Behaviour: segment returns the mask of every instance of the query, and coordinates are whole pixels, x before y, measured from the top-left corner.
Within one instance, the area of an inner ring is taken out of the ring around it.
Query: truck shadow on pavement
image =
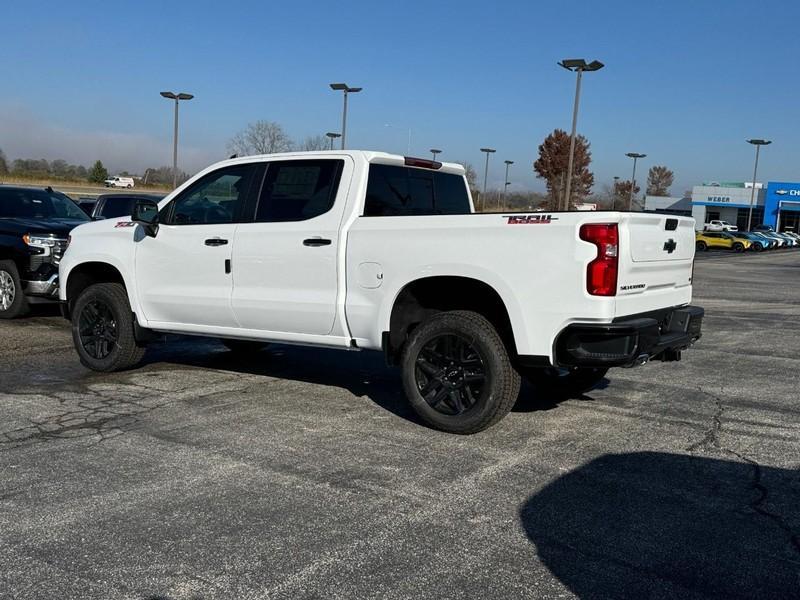
[[[336,350],[285,345],[270,345],[267,349],[250,354],[238,354],[227,350],[217,340],[201,338],[183,338],[176,336],[165,344],[155,343],[148,350],[142,365],[163,363],[215,369],[342,388],[359,397],[366,397],[382,408],[400,417],[416,423],[422,423],[410,407],[403,392],[399,369],[387,367],[381,352],[345,352]],[[521,394],[512,412],[532,412],[556,408],[561,403],[571,398],[592,401],[588,395],[575,396],[543,394],[527,382],[523,382]],[[605,378],[596,388],[603,388],[609,384]]]
[[[524,530],[537,549],[538,557],[560,581],[581,598],[800,598],[800,472],[760,466],[753,461],[738,462],[688,455],[657,453],[634,453],[617,455],[604,455],[554,481],[526,501],[518,513]]]

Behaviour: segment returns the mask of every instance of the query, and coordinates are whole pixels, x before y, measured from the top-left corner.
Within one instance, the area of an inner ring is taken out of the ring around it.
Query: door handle
[[[228,240],[220,238],[209,238],[204,241],[206,246],[220,246],[228,244]]]
[[[313,237],[315,238],[310,238],[303,240],[303,245],[312,247],[319,246],[326,246],[331,245],[332,241],[329,239],[318,237]]]

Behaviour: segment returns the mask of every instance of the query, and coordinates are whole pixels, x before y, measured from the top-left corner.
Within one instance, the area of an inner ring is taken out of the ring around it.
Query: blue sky
[[[468,160],[482,173],[481,146],[495,147],[489,185],[502,185],[502,160],[515,160],[510,177],[517,189],[544,189],[530,169],[542,139],[556,127],[569,129],[575,77],[555,64],[563,58],[601,59],[607,67],[584,78],[578,131],[591,141],[597,191],[615,175],[630,177],[629,150],[649,154],[640,167],[664,164],[676,171],[675,194],[704,180],[744,180],[752,177],[753,151],[744,139],[763,136],[775,142],[762,153],[759,180],[800,181],[798,67],[800,3],[788,1],[550,2],[425,1],[159,2],[135,2],[21,2],[0,23],[4,54],[0,63],[0,147],[11,157],[62,157],[79,163],[102,157],[113,170],[171,163],[172,110],[159,90],[188,91],[196,95],[181,111],[181,166],[192,172],[226,155],[225,141],[252,120],[278,121],[295,139],[340,128],[341,95],[328,89],[327,83],[340,80],[365,89],[352,97],[348,126],[348,146],[405,153],[409,127],[412,131],[412,154],[425,156],[430,147],[442,147],[444,160]]]

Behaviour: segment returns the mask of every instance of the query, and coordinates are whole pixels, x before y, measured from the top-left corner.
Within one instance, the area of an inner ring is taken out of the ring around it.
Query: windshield
[[[33,189],[0,189],[0,218],[29,218],[42,220],[57,219],[64,219],[82,221],[90,221],[89,217],[67,196],[58,192]]]

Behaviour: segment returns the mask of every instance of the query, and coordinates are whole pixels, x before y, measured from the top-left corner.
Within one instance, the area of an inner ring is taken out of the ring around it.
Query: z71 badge
[[[531,214],[527,215],[503,215],[504,218],[507,218],[507,224],[548,224],[557,219],[559,219],[549,214]]]
[[[128,227],[132,227],[136,225],[136,223],[131,221],[121,221],[116,223],[115,228]]]

